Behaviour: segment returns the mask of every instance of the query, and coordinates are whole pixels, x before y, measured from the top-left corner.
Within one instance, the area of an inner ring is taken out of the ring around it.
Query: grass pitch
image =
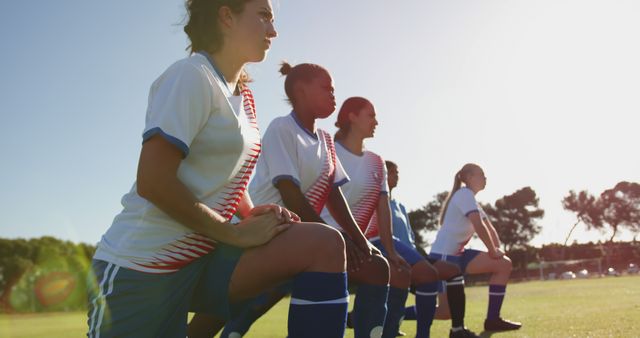
[[[483,337],[505,338],[518,337],[640,337],[640,276],[627,276],[578,280],[531,282],[509,285],[501,314],[506,318],[523,322],[523,328],[517,331],[504,333],[482,334]],[[0,337],[12,338],[17,337],[83,337],[86,332],[86,314],[82,312],[63,313],[14,315],[0,315]],[[246,337],[250,338],[273,337],[285,337],[288,299],[284,299],[265,316],[256,322]],[[487,286],[466,288],[467,304],[466,326],[478,333],[482,332],[482,326],[486,311],[488,295]],[[448,337],[449,321],[434,321],[431,337]],[[401,328],[410,337],[415,336],[415,321],[405,321]],[[353,337],[353,331],[348,329],[346,337]],[[412,304],[414,300],[411,294],[407,304]]]

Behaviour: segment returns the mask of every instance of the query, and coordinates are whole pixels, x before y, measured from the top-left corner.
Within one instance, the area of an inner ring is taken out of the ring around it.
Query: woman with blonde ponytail
[[[431,249],[430,258],[447,261],[457,264],[464,274],[475,274],[490,273],[489,288],[489,305],[484,326],[485,331],[502,331],[519,329],[522,324],[500,318],[500,311],[504,297],[507,283],[512,269],[511,261],[500,248],[500,240],[496,231],[479,204],[475,199],[475,195],[486,187],[486,178],[483,169],[476,164],[467,163],[455,174],[453,187],[447,198],[441,211],[440,220],[441,225]],[[464,279],[462,274],[448,280],[446,284],[446,293],[451,312],[452,328],[450,332],[450,337],[469,337],[473,333],[464,327],[465,296],[464,291]],[[475,232],[487,247],[487,252],[464,248]]]

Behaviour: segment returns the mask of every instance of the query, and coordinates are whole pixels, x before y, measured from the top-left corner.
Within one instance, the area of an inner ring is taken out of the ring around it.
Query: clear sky
[[[274,3],[278,33],[266,62],[249,66],[262,130],[275,117],[289,112],[277,66],[280,61],[319,63],[333,74],[339,104],[349,96],[365,96],[375,104],[380,122],[375,138],[367,142],[368,148],[399,164],[401,180],[395,195],[412,210],[428,202],[437,193],[451,188],[454,173],[467,161],[483,165],[488,178],[488,186],[477,198],[489,203],[526,185],[534,188],[547,215],[540,223],[544,229],[531,244],[562,242],[575,218],[562,210],[561,199],[571,189],[598,193],[622,180],[640,182],[639,129],[640,95],[640,2],[633,0],[509,0],[428,1],[338,0],[279,0]],[[0,153],[0,237],[36,237],[44,235],[91,243],[97,242],[121,207],[120,198],[133,184],[139,153],[149,84],[174,61],[186,55],[187,40],[181,25],[185,12],[182,0],[38,1],[0,1]],[[571,238],[581,242],[608,238],[609,233],[586,232],[582,224]],[[332,117],[319,126],[334,132]],[[629,239],[631,234],[623,233],[616,239]]]

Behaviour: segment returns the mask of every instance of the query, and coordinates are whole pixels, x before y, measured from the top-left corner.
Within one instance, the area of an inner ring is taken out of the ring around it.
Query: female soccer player
[[[435,309],[437,289],[438,271],[412,247],[406,245],[392,236],[391,215],[388,192],[387,173],[384,161],[379,155],[364,149],[364,140],[373,137],[377,124],[375,106],[368,100],[361,97],[353,97],[346,100],[340,109],[336,125],[339,129],[335,137],[337,155],[351,180],[343,186],[343,191],[348,204],[359,226],[369,240],[384,253],[391,266],[391,284],[387,304],[388,312],[383,337],[395,337],[398,331],[401,318],[404,314],[404,306],[408,293],[408,288],[412,283],[416,288],[416,301],[418,314],[417,329],[417,337],[428,337]],[[460,273],[454,265],[442,262],[440,266],[441,278],[446,279]],[[339,223],[335,221],[329,211],[325,210],[321,216],[330,225],[340,228]],[[357,309],[354,309],[354,318],[358,316]]]
[[[467,163],[455,175],[453,188],[445,201],[440,218],[441,225],[431,249],[430,258],[452,262],[458,265],[464,274],[472,274],[491,273],[489,284],[489,303],[487,315],[484,325],[485,331],[502,331],[519,329],[521,324],[500,318],[500,312],[512,266],[511,261],[500,248],[500,240],[495,229],[476,200],[475,195],[486,187],[486,178],[482,168],[475,164]],[[463,275],[447,280],[447,297],[450,307],[452,323],[451,337],[465,336],[457,332],[464,332],[464,308],[456,305],[465,303]],[[475,232],[487,248],[488,252],[482,252],[477,250],[465,249],[465,246]]]
[[[316,120],[330,116],[335,110],[333,81],[328,71],[319,65],[305,63],[292,67],[286,62],[282,64],[281,73],[286,76],[285,91],[293,109],[289,115],[279,117],[273,120],[265,133],[263,143],[263,156],[259,159],[255,177],[250,186],[253,198],[264,203],[281,204],[298,214],[302,220],[326,223],[319,215],[325,206],[342,227],[347,250],[348,280],[358,284],[354,307],[362,312],[354,321],[355,337],[381,337],[386,312],[385,305],[388,290],[389,270],[387,262],[374,247],[370,245],[356,223],[344,198],[340,187],[349,180],[336,154],[333,140],[329,133],[315,127]],[[276,295],[268,302],[252,309],[241,318],[237,318],[226,326],[221,337],[234,337],[245,333],[251,323],[267,310],[280,295]]]
[[[244,64],[263,60],[275,34],[271,3],[267,0],[189,0],[187,4],[189,19],[184,29],[191,42],[191,55],[173,64],[153,84],[151,88],[136,183],[122,199],[123,209],[99,243],[92,265],[96,286],[89,291],[88,337],[185,337],[187,333],[187,311],[207,312],[220,318],[229,318],[232,306],[288,279],[293,279],[293,292],[296,297],[290,308],[289,337],[342,337],[347,306],[344,241],[338,232],[324,225],[298,222],[298,217],[287,209],[274,205],[254,206],[245,189],[261,148],[252,96],[242,79]],[[229,222],[236,212],[243,219],[237,225]]]

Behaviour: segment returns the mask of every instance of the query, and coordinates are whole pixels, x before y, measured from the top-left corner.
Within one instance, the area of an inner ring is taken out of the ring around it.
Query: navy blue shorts
[[[464,276],[467,266],[481,251],[473,249],[465,249],[461,255],[449,255],[436,253],[432,252],[429,254],[429,258],[437,260],[449,262],[457,265],[461,270]],[[446,282],[442,281],[439,286],[439,292],[444,292],[446,289]]]
[[[396,238],[393,238],[394,247],[396,251],[411,267],[420,261],[425,259],[416,249],[408,246]],[[386,258],[387,254],[379,238],[374,239],[370,242],[379,249]]]
[[[229,302],[228,288],[231,276],[242,253],[243,249],[219,243],[214,251],[196,260],[173,273],[163,274],[145,273],[121,267],[111,263],[99,260],[93,260],[89,276],[88,291],[89,300],[88,321],[89,328],[88,337],[186,337],[188,311],[208,313],[224,319],[230,318],[232,312],[242,304],[236,304],[232,307]]]

